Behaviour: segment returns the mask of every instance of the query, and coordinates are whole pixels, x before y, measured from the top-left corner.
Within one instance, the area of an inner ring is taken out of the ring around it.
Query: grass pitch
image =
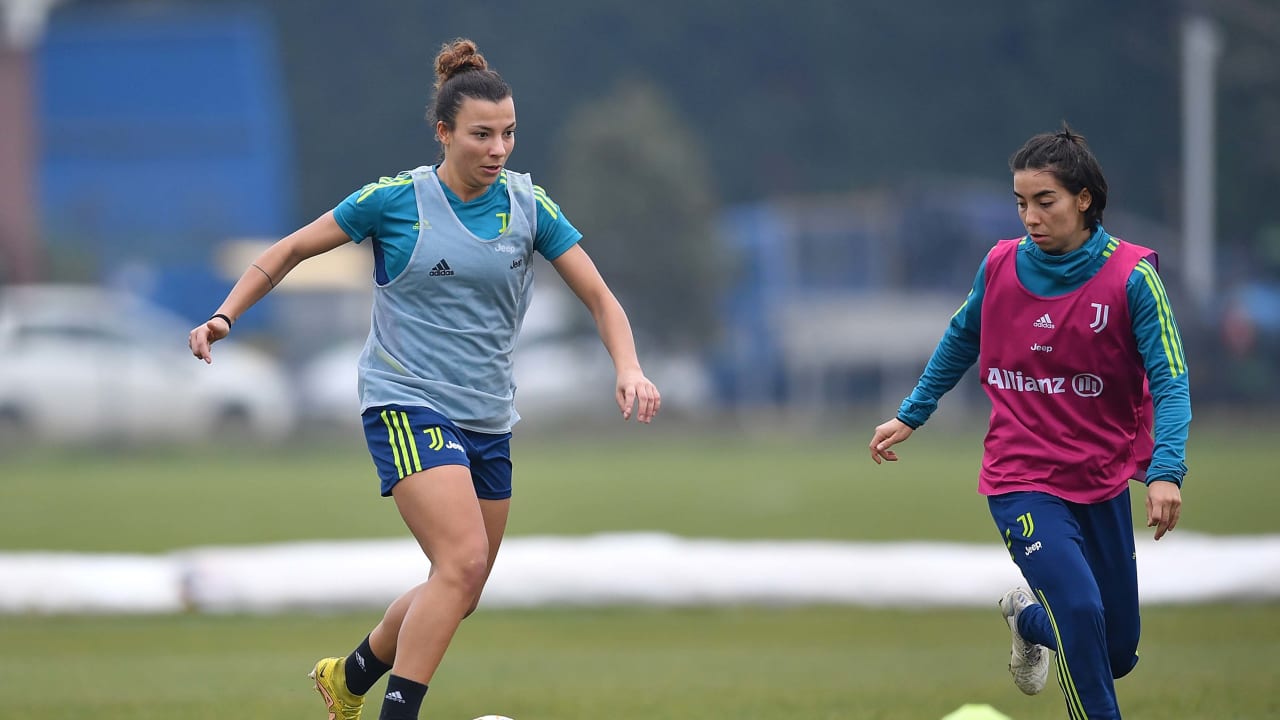
[[[482,611],[465,622],[429,692],[423,717],[464,720],[495,712],[526,720],[934,719],[966,703],[989,703],[1016,720],[1062,718],[1066,710],[1055,687],[1032,699],[1017,693],[1007,675],[1008,632],[992,605],[992,610],[877,611],[851,607]],[[700,433],[637,427],[616,435],[519,433],[514,447],[517,473],[511,535],[655,529],[692,537],[958,540],[999,543],[975,484],[979,437],[973,428],[928,427],[902,448],[903,462],[876,468],[863,450],[873,422],[829,434]],[[211,447],[144,452],[34,449],[0,458],[0,550],[159,552],[207,544],[242,544],[315,538],[405,536],[391,502],[379,498],[370,462],[359,444],[342,440],[269,449]],[[320,655],[348,653],[377,620],[375,613],[260,616],[48,617],[0,615],[0,718],[30,720],[220,720],[227,717],[324,718],[320,702],[304,675]],[[1271,688],[1280,651],[1280,603],[1147,608],[1139,668],[1117,685],[1126,717],[1280,718],[1280,698]],[[1280,488],[1274,479],[1274,427],[1195,426],[1182,529],[1221,534],[1276,533]],[[1135,516],[1142,513],[1142,488],[1135,486]]]
[[[658,427],[628,427],[606,434],[518,432],[514,441],[515,487],[509,533],[570,535],[614,531],[665,531],[688,537],[862,540],[921,539],[1000,543],[984,499],[975,492],[981,435],[974,427],[927,426],[900,448],[900,463],[874,466],[865,449],[873,424],[868,422],[821,434],[704,432]],[[344,437],[274,449],[209,447],[152,451],[36,449],[0,459],[0,550],[90,550],[108,552],[157,552],[209,544],[247,544],[305,539],[403,537],[407,535],[391,501],[379,497],[377,480],[361,439]],[[1277,426],[1195,426],[1189,451],[1191,472],[1184,487],[1183,529],[1216,534],[1260,534],[1280,531],[1273,508],[1280,507],[1280,483],[1273,482]],[[1142,521],[1144,489],[1132,484],[1136,519]]]
[[[899,612],[821,607],[781,609],[735,608],[687,610],[613,609],[480,612],[465,622],[427,696],[422,717],[461,720],[498,712],[522,720],[626,720],[937,719],[965,703],[988,703],[1016,720],[1056,720],[1065,716],[1063,700],[1053,685],[1037,698],[1020,695],[1007,675],[1008,632],[996,611]],[[226,717],[324,719],[322,705],[305,675],[319,655],[347,653],[377,619],[370,614],[231,617],[4,618],[0,623],[0,675],[5,681],[4,717],[27,720],[222,720]],[[1273,718],[1280,714],[1280,701],[1272,689],[1275,658],[1280,651],[1280,609],[1273,605],[1154,608],[1144,613],[1145,634],[1138,668],[1117,684],[1126,717],[1231,718]],[[365,714],[376,718],[377,694]]]

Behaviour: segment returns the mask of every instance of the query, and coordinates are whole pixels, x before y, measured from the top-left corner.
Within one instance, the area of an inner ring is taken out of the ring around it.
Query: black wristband
[[[231,318],[224,314],[220,313],[216,313],[210,317],[209,320],[212,320],[216,318],[219,318],[223,320],[227,323],[229,328],[234,324]]]

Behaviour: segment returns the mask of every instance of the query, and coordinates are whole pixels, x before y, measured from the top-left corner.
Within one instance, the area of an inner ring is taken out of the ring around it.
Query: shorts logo
[[[1034,522],[1031,513],[1026,513],[1015,518],[1021,525],[1022,533],[1024,537],[1029,539],[1034,532]]]
[[[451,440],[445,444],[445,448],[455,450],[461,452],[465,452],[464,448],[460,444],[456,442]]]
[[[1098,397],[1103,391],[1104,385],[1102,380],[1099,376],[1089,373],[1076,374],[1072,379],[1072,388],[1076,394],[1082,397]]]
[[[1024,556],[1029,556],[1035,552],[1043,548],[1042,541],[1037,541],[1032,544],[1027,546],[1024,552]]]
[[[442,433],[438,426],[433,426],[424,429],[423,434],[427,435],[429,442],[428,448],[434,451],[439,451],[444,447],[444,443]]]

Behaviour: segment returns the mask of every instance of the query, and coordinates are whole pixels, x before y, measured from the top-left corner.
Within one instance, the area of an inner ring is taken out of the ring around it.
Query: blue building
[[[227,281],[215,275],[214,251],[227,238],[279,236],[293,225],[295,197],[285,95],[268,14],[243,6],[191,7],[141,4],[71,7],[54,15],[36,57],[37,122],[41,152],[38,159],[40,220],[50,256],[87,264],[86,271],[107,284],[123,284],[197,321],[207,316],[209,302],[229,289]]]

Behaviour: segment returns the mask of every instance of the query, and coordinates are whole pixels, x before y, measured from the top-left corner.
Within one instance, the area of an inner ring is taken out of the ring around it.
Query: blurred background
[[[1071,3],[790,0],[558,0],[552,3],[295,0],[0,0],[0,676],[8,711],[39,720],[224,717],[223,697],[257,717],[306,717],[317,701],[302,676],[318,653],[345,652],[375,622],[388,586],[364,541],[394,538],[406,554],[396,569],[416,579],[425,571],[391,503],[380,498],[359,428],[355,360],[368,329],[372,275],[368,246],[349,246],[307,262],[242,318],[209,367],[189,356],[187,331],[210,316],[256,253],[370,182],[438,159],[425,114],[440,44],[469,36],[514,89],[520,131],[510,168],[532,174],[585,236],[583,243],[630,314],[645,369],[663,391],[663,415],[649,428],[617,421],[611,366],[585,311],[544,262],[517,356],[516,502],[488,601],[499,605],[468,620],[432,691],[432,716],[785,718],[936,718],[977,699],[1023,720],[1062,717],[1058,699],[1024,698],[1007,685],[1008,637],[990,605],[1012,575],[975,482],[988,403],[970,375],[896,464],[876,467],[863,454],[873,428],[906,396],[994,240],[1021,235],[1006,159],[1030,136],[1069,123],[1088,138],[1109,179],[1108,231],[1157,250],[1192,372],[1195,410],[1182,524],[1153,551],[1137,485],[1134,510],[1143,562],[1144,621],[1142,679],[1120,685],[1125,712],[1211,718],[1280,716],[1273,669],[1280,642],[1275,466],[1280,368],[1280,1],[1077,0]],[[256,615],[210,601],[213,558],[265,561],[304,542],[352,541],[339,584],[291,559],[244,580],[248,590],[327,588],[353,594],[307,598],[323,612]],[[904,542],[934,562],[835,565],[796,545],[782,546],[773,563],[717,560],[683,572],[654,547],[701,562],[670,537],[765,550],[763,542],[832,541],[875,553]],[[546,535],[589,540],[640,545],[569,562],[567,600],[526,612],[557,573],[522,552]],[[607,602],[644,604],[663,583],[694,583],[689,608],[587,608],[581,580],[605,581]],[[971,544],[999,579],[968,571],[928,541]],[[697,587],[722,571],[764,588],[733,596]],[[834,591],[781,599],[795,575]],[[959,609],[917,610],[945,603],[946,576],[966,593]],[[892,580],[906,589],[879,606],[864,593]]]
[[[1280,209],[1280,4],[1266,0],[1044,4],[898,2],[889,5],[763,0],[741,8],[717,1],[631,3],[563,0],[552,9],[534,4],[308,0],[218,1],[5,0],[0,89],[0,420],[4,433],[67,440],[108,433],[133,439],[224,431],[272,441],[355,423],[354,358],[367,330],[371,270],[366,247],[350,247],[302,267],[241,321],[213,371],[180,360],[188,327],[207,318],[256,252],[369,182],[438,159],[426,121],[435,51],[453,36],[470,36],[514,88],[521,128],[511,167],[529,173],[562,206],[633,319],[646,368],[663,389],[669,415],[749,418],[778,411],[818,420],[858,410],[888,413],[907,392],[993,240],[1020,234],[1006,160],[1027,136],[1068,122],[1088,137],[1111,182],[1107,230],[1156,248],[1195,374],[1196,410],[1267,408],[1280,396]],[[606,414],[610,369],[583,311],[545,266],[518,362],[520,409],[531,419]],[[966,413],[981,393],[965,382],[943,408]],[[69,396],[83,399],[75,413],[58,413]]]

